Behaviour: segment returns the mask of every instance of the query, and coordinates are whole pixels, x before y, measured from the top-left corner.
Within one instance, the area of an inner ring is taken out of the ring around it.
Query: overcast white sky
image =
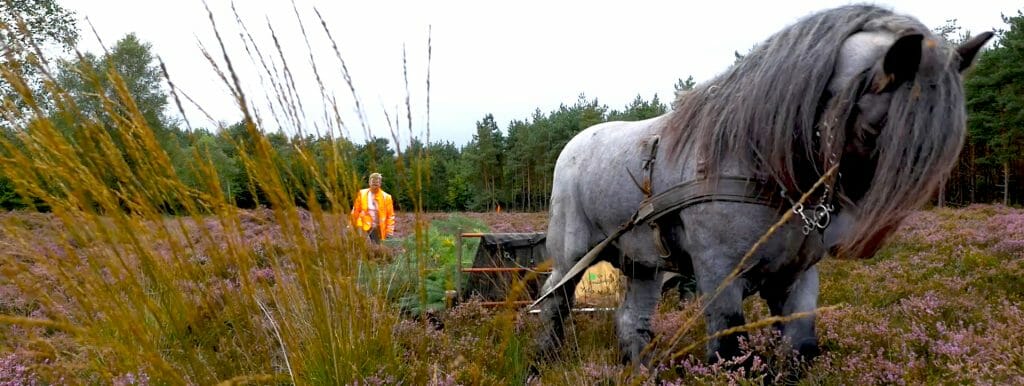
[[[317,66],[330,94],[337,95],[349,137],[359,142],[365,137],[341,74],[341,67],[313,10],[317,9],[324,18],[350,72],[373,135],[390,138],[385,109],[393,120],[402,117],[400,134],[404,145],[409,135],[404,111],[405,91],[402,72],[402,49],[407,52],[414,135],[426,138],[426,71],[428,25],[433,27],[430,100],[430,141],[445,140],[461,145],[473,138],[475,123],[491,112],[503,131],[512,119],[527,119],[536,108],[546,113],[563,104],[573,104],[581,92],[612,108],[622,108],[638,95],[649,100],[655,93],[664,101],[671,101],[675,80],[691,75],[702,83],[732,64],[734,51],[744,52],[779,29],[812,12],[853,1],[732,1],[668,2],[633,0],[612,2],[582,1],[401,1],[295,0],[295,6],[308,34]],[[107,47],[132,31],[166,62],[172,80],[218,121],[235,123],[241,116],[230,95],[198,48],[201,42],[221,58],[202,0],[58,0],[62,5],[90,21]],[[237,1],[238,11],[263,52],[281,67],[267,23],[275,30],[289,67],[294,72],[308,132],[316,121],[322,129],[324,109],[311,69],[309,55],[290,1]],[[1004,27],[999,14],[1016,14],[1024,5],[1011,0],[962,2],[923,0],[873,3],[914,16],[933,29],[951,18],[973,33]],[[243,48],[229,0],[208,0],[233,62],[251,99],[264,102],[270,86],[261,81]],[[98,53],[102,51],[88,24],[82,19],[82,50]],[[193,128],[216,126],[194,108],[185,107]],[[267,128],[277,130],[264,107]]]

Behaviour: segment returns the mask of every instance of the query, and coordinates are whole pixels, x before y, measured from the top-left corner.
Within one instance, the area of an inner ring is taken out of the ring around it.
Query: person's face
[[[370,188],[372,192],[377,193],[380,189],[381,183],[381,179],[377,178],[371,178],[369,181],[369,188]]]

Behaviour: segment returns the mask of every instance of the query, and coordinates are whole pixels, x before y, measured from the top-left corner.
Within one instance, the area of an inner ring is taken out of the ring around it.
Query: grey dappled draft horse
[[[816,265],[825,254],[854,258],[870,258],[907,215],[927,201],[954,164],[965,138],[965,110],[961,74],[992,34],[987,32],[955,48],[915,19],[868,5],[841,7],[807,16],[768,39],[723,74],[678,97],[670,113],[640,122],[607,122],[582,131],[563,148],[555,167],[546,247],[555,264],[544,288],[551,289],[590,250],[631,219],[646,195],[637,180],[649,176],[649,193],[656,195],[684,182],[703,181],[711,194],[724,175],[763,182],[781,205],[710,199],[660,217],[655,226],[638,224],[613,241],[597,257],[620,268],[629,277],[627,294],[614,319],[623,361],[650,361],[643,348],[652,340],[651,318],[661,293],[660,273],[672,268],[694,280],[700,294],[713,294],[752,246],[818,179],[827,174],[826,187],[810,194],[819,211],[805,210],[781,227],[744,262],[742,273],[705,302],[703,314],[708,334],[745,324],[741,300],[757,292],[766,302],[772,315],[782,316],[816,310],[820,279]],[[564,318],[568,317],[579,275],[571,275],[540,304],[544,326],[537,340],[542,354],[552,354],[564,341]],[[778,325],[786,342],[806,359],[819,353],[813,314]],[[708,361],[739,355],[738,334],[709,340],[706,349]],[[659,136],[661,145],[649,172],[643,169],[652,136]],[[820,210],[832,206],[830,226]],[[835,165],[837,174],[824,173]]]

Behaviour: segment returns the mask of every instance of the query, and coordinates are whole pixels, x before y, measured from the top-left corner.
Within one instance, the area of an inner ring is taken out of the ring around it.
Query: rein
[[[793,202],[781,185],[750,177],[728,176],[705,177],[680,183],[656,195],[651,194],[651,178],[653,174],[653,164],[656,157],[659,136],[655,135],[645,143],[647,150],[641,166],[644,173],[643,184],[637,184],[646,196],[635,213],[614,232],[590,250],[567,272],[563,275],[562,279],[539,296],[528,308],[533,308],[546,298],[589,268],[600,253],[612,242],[639,224],[648,224],[654,231],[654,241],[664,259],[669,256],[668,251],[662,244],[658,219],[695,205],[711,202],[728,202],[753,204],[779,208],[785,205],[784,199],[788,200],[794,213],[800,217],[804,223],[802,230],[804,235],[808,235],[813,229],[823,230],[829,225],[834,207],[828,201],[831,196],[827,185],[818,205],[809,215],[801,202]],[[630,172],[635,184],[637,179]]]
[[[655,241],[663,251],[661,257],[668,257],[660,243],[661,238],[658,220],[666,215],[675,213],[690,206],[715,201],[745,203],[777,207],[783,204],[779,196],[775,194],[771,184],[764,181],[743,177],[723,176],[712,180],[707,178],[680,183],[661,193],[649,197],[642,201],[639,208],[627,222],[623,224],[614,232],[593,248],[566,273],[559,282],[547,290],[532,303],[529,308],[533,308],[549,295],[585,271],[609,244],[637,225],[646,223],[655,230]]]

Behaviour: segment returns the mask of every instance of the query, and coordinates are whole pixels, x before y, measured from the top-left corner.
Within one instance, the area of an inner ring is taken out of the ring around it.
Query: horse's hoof
[[[631,364],[639,366],[641,365],[646,366],[650,364],[651,358],[651,354],[648,352],[644,353],[648,343],[644,342],[634,342],[624,345],[620,345],[620,351],[621,353],[620,358],[622,365],[629,365]]]
[[[809,362],[813,360],[821,354],[821,350],[819,345],[815,342],[811,341],[805,341],[797,346],[797,352],[801,360],[804,361]]]
[[[527,382],[528,384],[530,379],[539,379],[540,375],[540,371],[536,363],[532,363],[528,366],[527,373]]]
[[[534,358],[537,360],[554,361],[559,359],[559,352],[562,346],[560,338],[553,333],[546,333],[537,338],[534,353]]]

